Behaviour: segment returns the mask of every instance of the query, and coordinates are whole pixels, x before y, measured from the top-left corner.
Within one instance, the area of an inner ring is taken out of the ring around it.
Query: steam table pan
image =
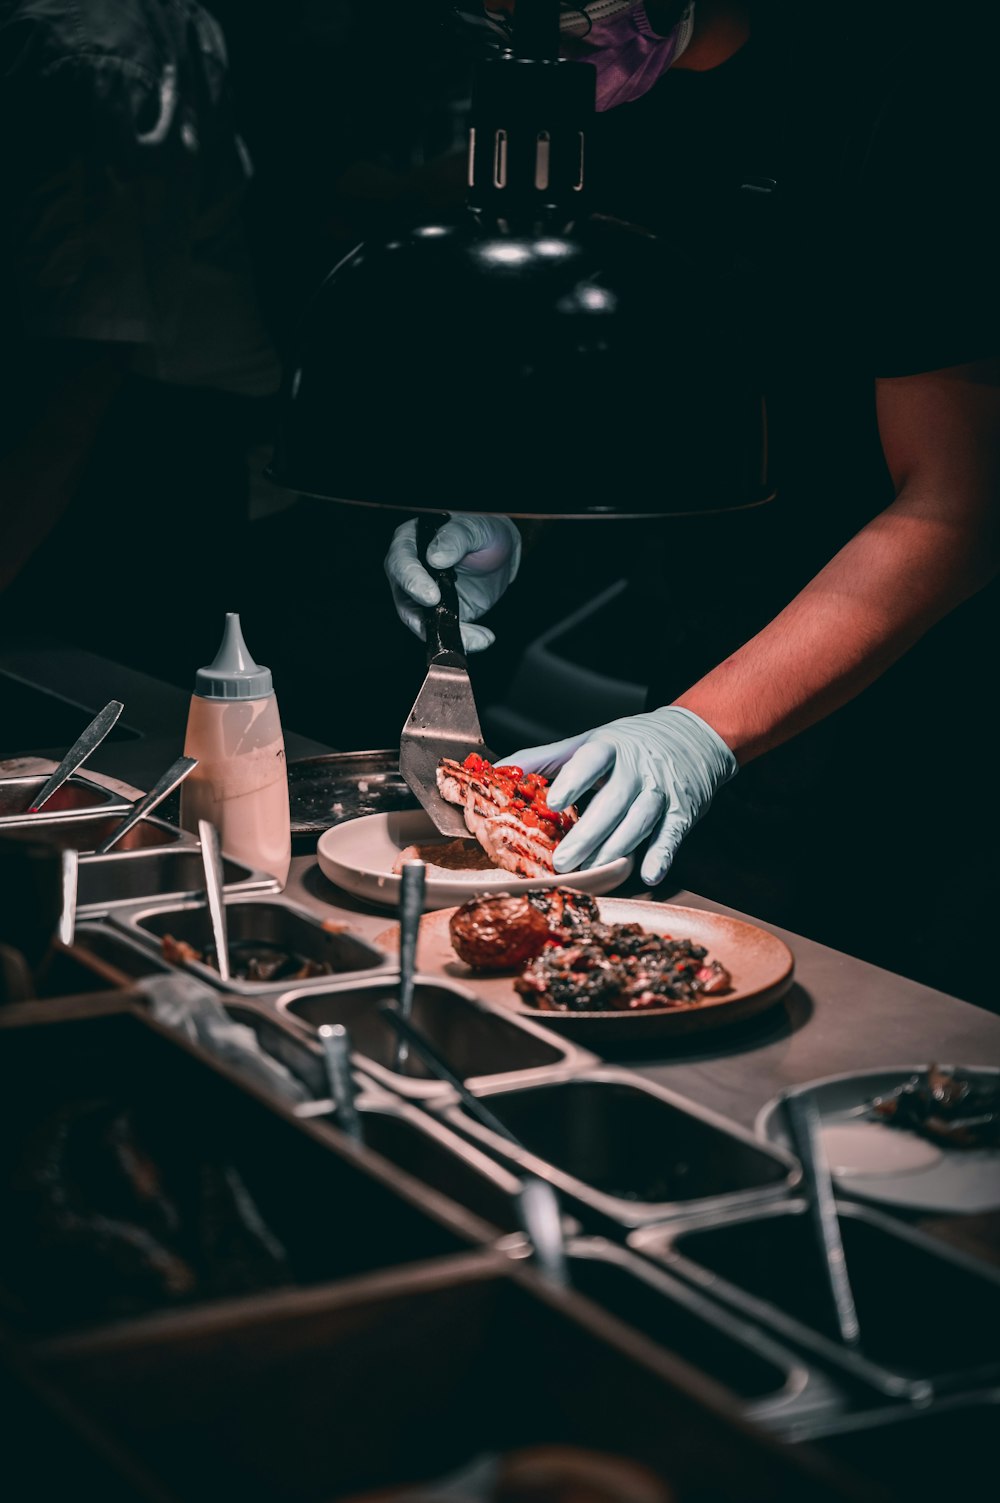
[[[838,1208],[846,1258],[862,1336],[859,1351],[839,1344],[813,1227],[805,1203],[799,1201],[721,1216],[706,1216],[633,1234],[631,1246],[777,1334],[783,1340],[887,1398],[926,1400],[932,1393],[981,1386],[1000,1379],[1000,1273],[872,1209],[841,1203]]]
[[[774,1445],[740,1420],[716,1386],[630,1335],[586,1300],[555,1290],[514,1265],[478,1255],[316,1290],[310,1300],[248,1302],[230,1319],[61,1343],[36,1354],[42,1375],[134,1473],[155,1477],[163,1503],[216,1503],[220,1497],[250,1503],[316,1503],[406,1487],[415,1496],[439,1495],[438,1480],[514,1450],[573,1446],[606,1453],[610,1495],[670,1498],[678,1503],[801,1503],[859,1500],[801,1452]],[[636,1475],[625,1458],[652,1471]]]
[[[460,1078],[482,1085],[497,1079],[540,1079],[554,1069],[579,1068],[596,1063],[595,1057],[534,1023],[483,1003],[471,990],[435,977],[416,977],[412,1018]],[[319,989],[290,989],[276,999],[276,1007],[289,1025],[312,1036],[323,1023],[342,1023],[348,1026],[359,1061],[372,1077],[401,1096],[417,1099],[437,1098],[449,1090],[429,1072],[412,1050],[402,1070],[396,1069],[397,1035],[378,1013],[378,1004],[395,1001],[398,993],[398,972]]]
[[[825,1421],[803,1421],[789,1438],[804,1443],[827,1458],[886,1488],[888,1496],[901,1499],[946,1499],[965,1492],[974,1497],[976,1485],[984,1483],[983,1496],[988,1496],[988,1478],[997,1474],[997,1432],[1000,1425],[1000,1388],[969,1394],[938,1399],[925,1406],[901,1406]],[[970,1486],[962,1487],[963,1477]]]
[[[333,974],[373,971],[387,964],[385,955],[340,924],[326,924],[309,911],[283,898],[241,894],[225,904],[231,955],[242,944],[272,946],[302,959],[330,966]],[[212,947],[211,922],[206,904],[194,900],[114,910],[110,921],[160,954],[164,935],[190,945],[203,954]],[[217,971],[203,961],[190,961],[180,966],[215,987],[242,996],[272,995],[289,989],[290,980],[251,981],[236,979],[223,983]],[[302,979],[295,985],[310,990],[331,986],[331,974]]]
[[[35,814],[28,814],[29,806],[47,781],[49,773],[0,776],[0,832],[12,823],[25,821],[48,823],[86,814],[99,816],[118,811],[123,815],[131,807],[128,800],[80,774],[74,774],[47,800],[43,809]]]
[[[347,1151],[327,1132],[303,1122],[135,1011],[49,1024],[43,1021],[4,1027],[0,1064],[0,1170],[8,1185],[6,1232],[0,1247],[0,1274],[5,1322],[28,1338],[201,1308],[216,1301],[286,1290],[459,1252],[476,1242],[480,1225],[439,1196],[424,1209],[413,1181],[403,1195],[392,1170],[373,1155]],[[73,1233],[53,1237],[61,1216]],[[446,1208],[451,1221],[433,1213],[431,1205]]]
[[[645,1340],[685,1362],[723,1388],[756,1422],[778,1429],[821,1416],[839,1415],[847,1403],[846,1395],[828,1377],[778,1341],[639,1256],[600,1237],[578,1237],[567,1242],[568,1272],[573,1290],[593,1301]]]
[[[485,1145],[503,1159],[530,1170],[551,1183],[586,1221],[596,1220],[604,1230],[622,1231],[689,1213],[694,1209],[736,1206],[785,1197],[800,1181],[799,1165],[788,1153],[760,1143],[742,1128],[637,1075],[619,1069],[590,1069],[537,1083],[492,1084],[476,1087],[476,1093],[524,1146],[524,1153],[471,1118],[453,1095],[436,1107],[449,1123]]]
[[[3,829],[4,836],[52,844],[61,849],[77,849],[81,854],[92,853],[120,824],[128,805],[121,812],[109,816],[103,812],[82,817],[47,819],[44,811],[38,816],[12,822]],[[122,838],[115,850],[125,853],[159,847],[185,847],[197,850],[197,840],[187,832],[151,815],[138,821]]]
[[[120,906],[153,901],[200,899],[204,893],[204,876],[200,850],[185,848],[147,849],[125,851],[113,850],[105,856],[84,856],[79,865],[77,913],[83,917],[99,917]],[[224,882],[228,892],[277,892],[277,881],[267,874],[255,871],[233,858],[225,857],[223,865]]]

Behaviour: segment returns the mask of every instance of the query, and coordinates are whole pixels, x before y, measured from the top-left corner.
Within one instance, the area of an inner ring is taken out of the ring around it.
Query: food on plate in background
[[[575,807],[558,812],[548,808],[546,793],[549,780],[537,774],[526,774],[519,768],[511,766],[495,767],[473,752],[462,763],[444,758],[437,769],[437,788],[446,801],[463,807],[467,826],[496,866],[528,879],[554,874],[552,857],[557,843],[579,818]]]
[[[229,946],[230,971],[233,979],[254,982],[298,980],[333,974],[333,967],[327,961],[318,961],[265,941],[245,940],[232,942]],[[173,965],[203,964],[219,971],[218,963],[213,946],[201,951],[189,943],[166,934],[162,937],[160,949],[163,959]]]
[[[874,1116],[902,1128],[908,1129],[945,1146],[964,1147],[1000,1146],[1000,1082],[995,1078],[977,1077],[973,1071],[950,1070],[931,1063],[924,1074],[916,1074],[886,1096],[873,1098],[867,1105]]]
[[[400,875],[403,867],[408,861],[422,860],[428,868],[436,868],[443,872],[497,870],[496,864],[483,847],[474,839],[456,838],[448,841],[433,841],[409,845],[401,851],[392,868],[394,875]]]
[[[505,892],[471,898],[456,910],[448,924],[453,947],[463,961],[479,971],[500,971],[517,969],[539,954],[553,936],[578,932],[599,920],[599,911],[593,897],[564,887],[515,895]]]
[[[515,981],[515,989],[532,1005],[548,1011],[629,1011],[686,1006],[731,989],[732,976],[718,961],[709,959],[707,949],[691,941],[652,933],[637,924],[598,924],[567,939],[552,938]]]

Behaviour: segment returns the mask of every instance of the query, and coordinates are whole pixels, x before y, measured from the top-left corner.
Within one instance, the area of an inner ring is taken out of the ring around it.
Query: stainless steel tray
[[[509,1171],[416,1106],[394,1098],[376,1088],[362,1089],[355,1101],[361,1118],[365,1146],[473,1213],[496,1229],[498,1237],[522,1232],[518,1204],[520,1181]],[[331,1100],[296,1109],[296,1114],[322,1125],[324,1118],[315,1114],[320,1104],[332,1123]]]
[[[939,1399],[923,1406],[894,1406],[851,1416],[803,1419],[787,1438],[807,1445],[828,1460],[856,1472],[860,1477],[885,1487],[889,1496],[904,1499],[930,1498],[944,1499],[954,1494],[960,1477],[973,1484],[996,1473],[996,1434],[1000,1421],[1000,1389],[993,1389]]]
[[[842,1414],[849,1400],[825,1372],[806,1364],[801,1356],[695,1289],[626,1249],[601,1237],[577,1237],[567,1242],[568,1272],[573,1291],[589,1299],[629,1327],[632,1332],[719,1384],[756,1422],[778,1429]]]
[[[873,1209],[840,1202],[838,1207],[848,1265],[862,1333],[862,1349],[852,1351],[839,1344],[819,1267],[819,1255],[805,1202],[796,1200],[726,1215],[701,1215],[667,1226],[645,1228],[629,1238],[630,1245],[826,1365],[887,1398],[924,1401],[932,1394],[985,1385],[1000,1378],[1000,1350],[994,1333],[1000,1328],[1000,1273]]]
[[[414,984],[413,1019],[460,1077],[480,1086],[495,1081],[531,1081],[545,1079],[553,1071],[596,1064],[596,1057],[540,1026],[485,1003],[466,987],[434,977],[419,976]],[[291,988],[276,998],[275,1006],[291,1027],[311,1037],[322,1023],[341,1022],[348,1026],[359,1063],[373,1078],[401,1096],[422,1100],[438,1098],[448,1091],[412,1053],[402,1071],[395,1069],[396,1034],[377,1012],[378,1003],[396,1000],[399,974],[394,971],[354,982],[345,981],[320,989]]]
[[[103,856],[82,856],[79,867],[77,912],[82,917],[94,918],[106,915],[115,908],[149,902],[200,900],[204,893],[204,878],[200,850],[184,847],[115,851]],[[278,883],[271,875],[255,871],[233,858],[224,857],[224,880],[227,892],[278,892]]]
[[[71,776],[52,796],[38,814],[27,814],[28,806],[47,781],[48,773],[0,776],[0,831],[13,824],[71,819],[87,815],[101,816],[115,811],[126,812],[130,805],[125,798],[78,773]]]
[[[5,1182],[18,1187],[8,1198],[6,1232],[0,1252],[0,1280],[15,1298],[3,1301],[13,1323],[30,1335],[143,1316],[277,1289],[312,1285],[460,1251],[474,1240],[458,1232],[462,1212],[439,1198],[452,1217],[451,1224],[417,1203],[418,1188],[408,1181],[409,1199],[400,1194],[402,1179],[374,1156],[341,1147],[343,1140],[296,1119],[203,1054],[136,1012],[4,1028],[0,1058],[0,1160]],[[109,1281],[99,1226],[86,1240],[80,1223],[74,1239],[52,1238],[48,1214],[32,1179],[44,1144],[50,1145],[34,1175],[43,1187],[53,1174],[73,1175],[62,1135],[81,1121],[86,1142],[126,1107],[140,1150],[159,1170],[134,1219],[187,1263],[195,1278],[181,1283],[160,1260],[125,1258]],[[254,1223],[223,1170],[233,1165],[283,1256],[275,1258],[273,1241],[251,1233]]]
[[[291,761],[287,767],[292,836],[318,835],[335,824],[367,814],[419,808],[418,803],[399,773],[399,753],[397,749],[332,753]]]
[[[64,849],[77,849],[82,854],[91,853],[121,822],[122,814],[109,815],[104,810],[77,817],[47,818],[44,811],[40,815],[9,822],[4,828],[5,837],[35,840]],[[187,832],[152,815],[139,821],[123,836],[118,851],[126,853],[153,848],[172,847],[198,848],[197,840]]]
[[[797,1161],[783,1151],[760,1143],[744,1129],[638,1075],[622,1069],[602,1068],[552,1074],[543,1083],[491,1083],[474,1089],[526,1147],[524,1153],[471,1118],[454,1096],[434,1106],[454,1128],[470,1135],[506,1161],[531,1170],[557,1188],[584,1219],[616,1233],[690,1213],[695,1208],[737,1207],[786,1198],[802,1177]]]
[[[387,956],[340,924],[328,926],[312,912],[283,897],[242,893],[225,904],[230,945],[245,940],[276,944],[308,959],[331,964],[334,976],[370,972],[387,965]],[[213,943],[207,905],[194,900],[113,910],[109,921],[159,953],[165,934],[203,951]],[[273,996],[289,989],[290,982],[233,980],[223,983],[217,971],[205,963],[192,961],[180,967],[215,987],[240,996]],[[310,990],[330,986],[332,977],[325,975],[296,981],[295,986]]]

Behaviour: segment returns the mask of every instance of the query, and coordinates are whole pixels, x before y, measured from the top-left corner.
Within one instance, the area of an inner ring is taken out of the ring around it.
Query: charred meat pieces
[[[962,1148],[1000,1146],[1000,1084],[995,1077],[977,1076],[975,1072],[953,1071],[931,1064],[925,1073],[916,1075],[886,1096],[874,1099],[867,1104],[875,1117],[915,1132],[945,1146]]]
[[[551,1011],[622,1011],[691,1005],[732,988],[731,974],[699,944],[649,931],[638,924],[608,924],[601,921],[599,906],[592,897],[565,886],[517,895],[502,893],[472,898],[455,911],[449,925],[451,941],[458,956],[477,971],[523,970],[514,987],[532,1006]]]
[[[517,991],[533,1006],[550,1011],[630,1011],[691,1005],[731,987],[731,976],[720,963],[709,959],[705,948],[687,939],[674,939],[647,931],[637,924],[597,924],[568,944],[550,943],[527,967],[514,983]]]
[[[231,976],[236,980],[258,982],[295,981],[333,973],[329,963],[313,960],[266,941],[244,940],[230,943],[229,950]],[[161,953],[164,960],[173,965],[204,964],[217,971],[218,963],[213,947],[208,947],[203,953],[187,942],[166,934],[161,941]]]

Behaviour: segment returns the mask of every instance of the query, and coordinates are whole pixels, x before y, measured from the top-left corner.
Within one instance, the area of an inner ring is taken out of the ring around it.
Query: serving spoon
[[[121,822],[95,850],[95,854],[102,855],[109,853],[132,828],[179,786],[197,764],[197,759],[181,756],[175,760],[145,795],[134,804]]]
[[[231,972],[225,904],[223,863],[218,829],[210,820],[199,819],[198,828],[206,886],[206,898],[211,922],[217,967],[221,980],[227,982],[231,980]]]
[[[38,813],[52,796],[85,761],[104,740],[119,718],[124,708],[121,702],[112,699],[92,720],[73,744],[42,787],[27,812],[31,814]]]

